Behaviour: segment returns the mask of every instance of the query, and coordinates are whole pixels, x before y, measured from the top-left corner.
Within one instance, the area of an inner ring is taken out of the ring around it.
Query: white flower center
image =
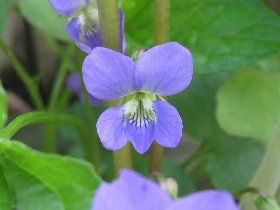
[[[124,106],[124,126],[126,126],[128,122],[129,123],[138,127],[141,126],[147,126],[154,121],[156,121],[156,116],[153,109],[153,103],[151,99],[143,98],[145,99],[138,99],[140,100],[133,99],[127,102]]]
[[[91,36],[97,31],[98,27],[98,13],[97,9],[89,9],[79,15],[78,20],[81,27],[81,34],[87,36]]]

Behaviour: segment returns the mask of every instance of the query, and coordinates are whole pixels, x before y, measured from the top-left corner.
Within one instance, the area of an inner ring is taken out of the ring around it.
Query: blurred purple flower
[[[66,82],[67,86],[71,92],[73,92],[78,98],[79,96],[80,101],[84,102],[84,95],[82,89],[81,83],[80,81],[80,77],[79,73],[71,73],[73,74],[69,75]],[[98,105],[102,103],[104,101],[99,99],[98,99],[93,96],[90,93],[89,95],[90,103],[94,105]]]
[[[100,33],[99,26],[98,13],[97,9],[92,7],[92,3],[96,0],[49,0],[50,3],[55,11],[59,14],[63,16],[69,17],[73,18],[71,20],[65,28],[71,38],[81,50],[89,54],[94,47],[102,46],[101,34]],[[119,9],[120,23],[120,41],[122,44],[122,53],[125,49],[124,28],[124,19],[123,12]]]
[[[114,107],[108,109],[102,113],[97,122],[97,131],[103,145],[106,149],[116,150],[121,148],[130,141],[138,152],[142,154],[147,151],[154,139],[159,144],[165,147],[176,147],[179,142],[182,135],[182,121],[175,107],[162,100],[160,96],[167,96],[175,94],[185,89],[191,83],[193,69],[191,52],[176,42],[171,42],[154,47],[143,53],[136,64],[132,59],[122,54],[109,49],[99,47],[94,49],[85,59],[83,66],[83,78],[88,92],[97,98],[104,100],[116,100],[126,96],[124,105]]]
[[[122,170],[119,178],[110,184],[106,183],[102,183],[95,194],[92,205],[91,210],[238,210],[240,209],[235,202],[231,194],[225,191],[219,190],[207,190],[194,193],[176,200],[172,200],[168,194],[155,183],[130,170]]]

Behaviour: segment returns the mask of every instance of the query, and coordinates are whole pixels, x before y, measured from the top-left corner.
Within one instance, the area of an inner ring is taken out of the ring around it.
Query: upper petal
[[[156,116],[155,130],[154,137],[155,141],[159,144],[165,147],[176,147],[181,139],[183,126],[181,118],[175,107],[174,107],[168,103],[163,101],[155,101],[154,104],[154,109]]]
[[[102,45],[101,34],[99,30],[100,29],[96,29],[96,31],[91,35],[90,36],[84,35],[83,38],[85,42],[85,46],[86,44],[88,49],[84,50],[81,46],[80,49],[87,53],[89,53],[96,47],[101,47]]]
[[[200,192],[194,193],[188,196],[181,198],[177,200],[166,209],[169,210],[186,210],[184,209],[193,210],[239,210],[239,208],[231,194],[225,191],[217,190],[207,190]]]
[[[122,54],[107,48],[99,47],[95,47],[92,51],[85,59],[83,65],[83,78],[87,89],[90,94],[97,98],[104,100],[115,100],[125,96],[132,92],[136,90],[135,83],[135,65],[134,61],[130,58]]]
[[[95,195],[92,206],[91,210],[155,210],[159,209],[161,210],[165,210],[168,205],[172,202],[170,197],[168,196],[166,192],[161,189],[158,185],[153,182],[130,170],[122,170],[120,176],[117,180],[110,184],[105,183],[100,186]]]
[[[50,3],[54,10],[59,14],[63,16],[71,17],[69,16],[71,16],[78,10],[89,3],[95,1],[93,0],[49,0]]]
[[[187,87],[190,83],[192,79],[193,67],[191,54],[188,49],[175,42],[170,42],[152,48],[142,54],[138,61],[137,65],[136,76],[136,81],[137,87],[139,91],[152,92],[164,96],[172,95],[181,91]]]
[[[123,147],[128,142],[125,134],[123,122],[123,106],[116,106],[118,107],[113,107],[106,110],[101,114],[98,120],[96,125],[97,129],[97,132],[101,141],[101,142],[106,149],[113,150],[117,150]]]

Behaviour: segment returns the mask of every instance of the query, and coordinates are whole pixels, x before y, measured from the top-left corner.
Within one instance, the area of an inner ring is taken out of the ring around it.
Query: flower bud
[[[178,185],[175,179],[171,178],[162,178],[159,183],[161,188],[170,194],[170,196],[174,199],[176,199],[178,196]]]
[[[255,201],[254,199],[255,204],[258,209],[259,210],[280,210],[280,208],[275,199],[269,196],[258,196],[260,195],[256,196]]]

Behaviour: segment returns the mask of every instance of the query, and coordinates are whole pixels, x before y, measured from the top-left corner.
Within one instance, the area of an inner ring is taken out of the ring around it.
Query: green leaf
[[[223,74],[205,75],[195,76],[190,86],[185,90],[181,93],[168,99],[172,105],[176,107],[182,118],[184,127],[184,132],[189,135],[198,140],[215,139],[223,133],[220,128],[216,121],[215,115],[216,103],[215,99],[217,90],[224,82],[228,78],[228,74]]]
[[[189,48],[193,54],[195,67],[195,73],[209,73],[225,71],[232,71],[238,68],[252,64],[257,60],[275,54],[279,52],[280,40],[280,17],[265,7],[262,1],[258,0],[252,0],[248,1],[240,0],[228,0],[224,2],[216,0],[212,1],[206,0],[177,0],[171,2],[170,29],[170,40],[177,41]],[[128,53],[133,52],[136,48],[152,46],[153,22],[153,3],[149,0],[123,0],[123,6],[126,17],[126,34],[131,41],[133,41],[132,46],[128,42]]]
[[[1,80],[0,83],[0,127],[1,129],[4,125],[7,118],[7,106],[6,95],[1,83]]]
[[[215,114],[216,106],[216,96],[217,90],[225,83],[231,74],[225,73],[219,73],[221,74],[207,75],[196,75],[193,80],[189,88],[180,94],[170,98],[170,102],[177,108],[183,120],[184,128],[184,132],[197,140],[201,140],[203,145],[208,148],[204,155],[207,161],[206,168],[215,187],[235,191],[245,187],[249,179],[250,179],[259,163],[262,154],[263,146],[256,142],[252,142],[247,139],[242,139],[228,135],[221,129],[216,120]]]
[[[33,176],[27,173],[23,170],[18,167],[10,161],[7,160],[3,161],[3,166],[7,180],[9,184],[11,189],[13,189],[15,196],[17,210],[26,210],[26,209],[30,210],[34,209],[47,210],[51,209],[60,210],[64,210],[64,207],[62,201],[57,193],[53,192],[49,187],[44,185],[37,179]]]
[[[46,188],[50,189],[54,193],[50,196],[58,195],[62,202],[64,209],[71,210],[82,209],[89,210],[94,193],[100,183],[100,179],[96,174],[91,165],[83,161],[52,154],[46,154],[34,151],[28,148],[19,142],[0,139],[0,149],[3,153],[5,160],[12,163],[25,172],[28,176],[32,176],[29,179],[31,186],[38,181]],[[43,191],[48,191],[47,189],[43,189]],[[18,187],[20,186],[18,182]]]
[[[257,63],[256,67],[261,70],[263,71],[270,72],[280,72],[280,55],[275,55],[277,56],[270,57],[266,59],[261,60]]]
[[[1,159],[0,161],[0,209],[3,210],[12,210],[12,199],[10,195],[9,189],[7,183],[7,182],[4,175],[1,164]]]
[[[236,136],[252,138],[265,141],[269,140],[272,136],[280,119],[280,73],[269,73],[252,70],[242,70],[235,73],[218,92],[217,101],[218,104],[217,109],[217,118],[219,123],[224,130],[229,133]]]
[[[214,149],[207,157],[207,170],[215,187],[218,188],[228,190],[232,192],[236,192],[246,187],[254,174],[259,165],[261,160],[264,153],[264,146],[258,142],[247,139],[243,139],[234,137],[228,137],[217,140],[216,138]]]
[[[52,8],[48,0],[20,0],[19,2],[19,6],[20,10],[23,15],[27,20],[31,24],[44,32],[54,37],[65,41],[69,41],[70,39],[66,32],[64,28],[68,21],[68,19],[64,17],[59,17]]]

